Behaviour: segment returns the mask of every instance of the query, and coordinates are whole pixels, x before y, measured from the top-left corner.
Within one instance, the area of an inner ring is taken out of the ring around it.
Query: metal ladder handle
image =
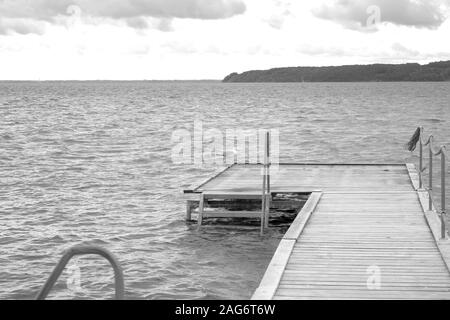
[[[60,276],[68,263],[74,256],[83,255],[91,255],[89,254],[99,255],[103,257],[109,261],[114,271],[115,279],[115,296],[116,300],[124,300],[124,278],[122,269],[118,261],[112,253],[105,249],[97,246],[82,246],[75,246],[67,250],[64,254],[57,265],[54,269],[51,275],[35,299],[39,300],[43,300],[47,297],[49,293]]]

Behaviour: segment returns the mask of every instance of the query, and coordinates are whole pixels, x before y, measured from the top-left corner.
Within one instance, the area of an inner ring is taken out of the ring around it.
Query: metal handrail
[[[115,298],[118,300],[124,300],[124,278],[122,269],[118,261],[112,253],[105,249],[97,246],[74,246],[66,251],[53,271],[51,275],[45,284],[40,291],[36,298],[38,300],[44,300],[47,296],[62,273],[68,263],[74,256],[79,255],[85,255],[92,254],[99,255],[103,257],[109,261],[114,271],[115,277]]]
[[[446,239],[446,225],[445,221],[446,211],[446,199],[445,201],[446,188],[445,184],[446,180],[446,160],[447,156],[446,151],[446,147],[443,145],[436,149],[433,144],[434,142],[434,136],[430,134],[426,141],[423,139],[424,135],[424,127],[419,127],[416,132],[411,141],[413,143],[410,147],[410,151],[414,151],[417,141],[419,144],[419,152],[420,156],[419,163],[419,189],[424,189],[422,173],[428,169],[429,177],[428,188],[424,188],[428,191],[429,197],[429,211],[433,211],[433,157],[440,156],[441,170],[441,210],[440,214],[441,230],[441,239]],[[428,159],[429,163],[427,168],[423,166],[423,147],[428,145]]]

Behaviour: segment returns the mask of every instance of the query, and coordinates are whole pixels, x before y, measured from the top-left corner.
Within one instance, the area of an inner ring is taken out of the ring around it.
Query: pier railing
[[[94,246],[75,246],[66,251],[53,271],[51,275],[35,299],[40,300],[44,300],[47,296],[62,273],[68,263],[74,256],[83,255],[98,255],[103,257],[109,261],[114,271],[115,279],[115,298],[118,300],[124,300],[124,278],[122,269],[118,261],[112,253],[105,249],[100,247]]]
[[[416,131],[408,145],[408,149],[411,151],[415,150],[417,143],[419,143],[419,189],[427,189],[429,196],[429,211],[433,211],[433,161],[435,156],[440,158],[441,171],[440,169],[441,190],[440,199],[441,203],[440,210],[441,234],[442,239],[446,239],[446,175],[447,167],[446,163],[447,157],[445,145],[441,145],[439,148],[435,148],[433,135],[429,135],[428,138],[425,138],[423,127],[419,127]],[[424,167],[424,147],[428,147],[428,167]],[[423,174],[428,168],[428,186],[424,188],[423,178]]]

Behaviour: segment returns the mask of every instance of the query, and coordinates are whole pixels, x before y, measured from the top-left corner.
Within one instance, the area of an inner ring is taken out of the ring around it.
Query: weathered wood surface
[[[282,164],[277,168],[271,168],[271,192],[297,192],[330,191],[338,192],[357,191],[367,189],[373,191],[411,191],[412,189],[406,165],[335,165],[309,164],[302,165],[289,164]],[[192,187],[190,191],[199,193],[204,191],[235,192],[239,193],[246,192],[252,193],[261,192],[262,176],[262,165],[234,165],[198,187]]]
[[[384,165],[376,166],[324,166],[314,165],[310,166],[281,166],[278,177],[273,177],[274,189],[294,191],[311,189],[324,191],[320,198],[306,218],[300,214],[291,227],[300,230],[288,230],[289,237],[283,240],[272,260],[260,286],[254,294],[253,299],[450,299],[450,274],[446,262],[447,254],[442,252],[444,245],[434,237],[421,204],[425,201],[423,191],[416,191],[417,181],[411,166]],[[202,187],[212,190],[216,188],[226,190],[252,188],[254,180],[251,176],[257,174],[252,166],[230,168],[225,176],[211,181]]]
[[[291,255],[297,241],[297,239],[305,227],[311,215],[318,203],[323,193],[312,193],[310,197],[281,241],[258,289],[255,295],[258,300],[268,300],[273,299],[275,293],[278,287],[288,261]]]

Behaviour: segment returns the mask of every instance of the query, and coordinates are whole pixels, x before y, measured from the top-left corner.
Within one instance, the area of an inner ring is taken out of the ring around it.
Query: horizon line
[[[223,79],[80,79],[24,79],[0,79],[0,82],[56,82],[54,81],[63,82],[102,82],[100,81],[107,82],[120,82],[118,81],[125,82],[193,82],[195,81],[200,82],[205,81],[203,82],[210,81],[223,81]]]
[[[217,79],[41,79],[0,79],[0,82],[53,82],[57,81],[62,82],[102,82],[100,81],[107,82],[120,82],[118,81],[127,82],[190,82],[223,81],[225,78]],[[387,65],[400,65],[417,64],[421,66],[424,66],[435,63],[450,62],[450,60],[440,60],[435,59],[430,62],[424,62],[420,63],[416,61],[416,62],[387,63],[378,62],[362,64],[347,64],[333,65],[297,66],[292,66],[274,67],[266,69],[255,69],[238,72],[233,72],[228,74],[227,76],[234,73],[238,74],[245,73],[251,71],[268,71],[276,69],[303,68],[325,68],[336,67],[359,66]]]

